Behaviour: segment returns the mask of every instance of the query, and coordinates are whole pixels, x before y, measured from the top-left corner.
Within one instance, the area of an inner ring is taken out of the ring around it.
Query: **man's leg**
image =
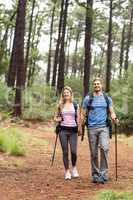
[[[98,156],[98,141],[99,143],[98,138],[99,140],[98,135],[97,129],[93,128],[94,129],[89,129],[88,132],[88,137],[90,149],[91,161],[92,178],[93,183],[94,182],[97,182],[97,178],[99,173]]]
[[[108,166],[108,162],[107,158],[108,159],[109,143],[109,131],[107,127],[103,127],[105,128],[100,128],[99,140],[100,148],[100,174],[104,179],[105,182],[108,178],[107,177]]]

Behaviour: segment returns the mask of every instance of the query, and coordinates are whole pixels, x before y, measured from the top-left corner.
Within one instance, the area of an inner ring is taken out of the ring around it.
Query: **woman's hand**
[[[60,117],[56,117],[55,120],[57,122],[61,122],[62,120],[62,118]]]

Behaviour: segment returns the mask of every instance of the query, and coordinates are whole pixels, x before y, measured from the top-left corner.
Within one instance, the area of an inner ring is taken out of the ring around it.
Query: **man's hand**
[[[111,118],[114,124],[118,124],[119,122],[118,118],[116,117],[115,113],[112,113]]]
[[[82,126],[80,125],[78,125],[78,136],[81,136],[82,134]]]
[[[117,118],[116,117],[114,123],[118,125],[119,123],[119,119]]]
[[[119,122],[118,118],[117,118],[114,110],[112,106],[109,108],[110,114],[110,116],[113,122],[113,123],[118,124]]]

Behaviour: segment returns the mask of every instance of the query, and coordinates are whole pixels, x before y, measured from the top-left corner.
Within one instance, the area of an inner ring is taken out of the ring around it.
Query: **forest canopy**
[[[29,1],[25,0],[10,0],[8,5],[0,0],[0,92],[0,108],[2,113],[10,113],[16,116],[27,118],[37,118],[46,120],[52,117],[57,99],[64,85],[70,85],[74,91],[75,97],[80,104],[83,97],[91,91],[92,80],[96,77],[101,77],[104,83],[104,90],[111,95],[114,101],[115,108],[120,118],[131,123],[133,119],[133,108],[132,104],[133,98],[133,45],[133,0],[127,0],[53,0],[49,1],[33,0]]]

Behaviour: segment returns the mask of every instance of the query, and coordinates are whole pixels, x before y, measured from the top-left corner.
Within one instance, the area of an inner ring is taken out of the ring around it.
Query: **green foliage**
[[[8,110],[9,112],[12,106],[13,100],[14,93],[13,95],[14,92],[10,89],[8,88],[4,82],[0,81],[0,111],[3,111],[1,112],[5,111],[7,112]]]
[[[95,200],[132,200],[133,198],[133,194],[132,193],[124,192],[115,192],[111,190],[105,190],[101,192],[97,195],[97,196],[92,199]]]
[[[55,107],[57,100],[56,94],[54,89],[49,87],[50,86],[39,85],[35,85],[30,88],[28,88],[24,91],[23,98],[24,106],[23,104],[24,110],[24,118],[36,119],[43,120],[48,120],[53,117],[55,109]]]
[[[0,131],[0,151],[9,153],[10,155],[21,156],[25,154],[24,141],[23,133],[19,130],[16,128],[1,128]]]
[[[71,76],[70,77],[66,77],[65,80],[65,85],[67,85],[71,87],[74,93],[74,97],[76,101],[80,103],[82,99],[83,91],[82,79],[78,78],[80,77]]]
[[[123,120],[133,120],[133,108],[132,104],[133,100],[133,84],[132,73],[132,69],[129,69],[128,75],[126,80],[125,76],[120,80],[113,80],[112,84],[111,93],[112,98],[113,98],[115,110],[116,110],[118,114],[120,119]]]

